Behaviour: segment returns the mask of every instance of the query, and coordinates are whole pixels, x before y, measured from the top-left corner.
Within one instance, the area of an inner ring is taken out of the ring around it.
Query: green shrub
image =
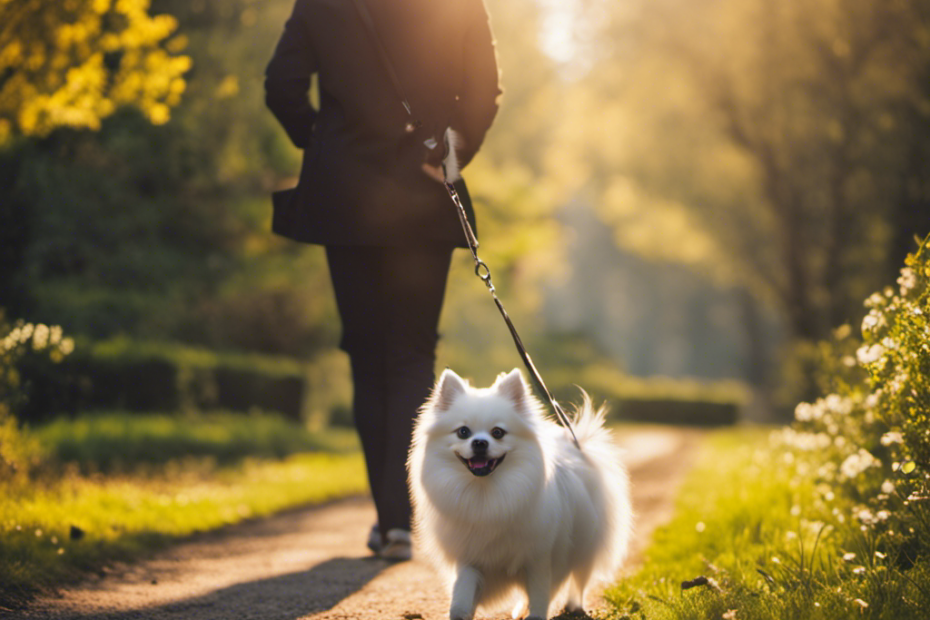
[[[135,411],[200,411],[218,409],[246,412],[254,409],[277,412],[294,421],[302,419],[306,367],[295,360],[254,354],[223,354],[173,343],[137,342],[124,338],[83,345],[53,373],[44,367],[30,367],[23,371],[36,396],[17,413],[22,422],[40,423],[63,413],[74,415],[79,411],[106,409],[123,409]]]
[[[84,415],[76,419],[60,418],[31,430],[31,434],[43,448],[45,453],[60,463],[77,463],[84,471],[131,471],[141,467],[166,464],[175,459],[206,458],[222,465],[234,463],[248,457],[279,459],[295,453],[324,450],[329,451],[343,451],[358,448],[353,433],[329,431],[322,433],[311,433],[304,427],[271,413],[242,414],[215,412],[186,416],[129,412],[108,412]]]
[[[610,406],[610,414],[614,419],[630,421],[701,426],[729,425],[739,421],[742,409],[749,403],[749,389],[738,381],[722,381],[708,382],[691,379],[661,377],[639,378],[626,375],[614,366],[606,363],[595,363],[575,369],[557,370],[548,374],[545,380],[552,382],[552,389],[558,399],[570,402],[578,399],[578,390],[574,384],[581,386],[596,400],[606,400]]]
[[[675,521],[657,537],[644,571],[610,593],[617,618],[685,619],[750,618],[756,619],[807,618],[829,620],[854,617],[888,620],[924,619],[930,600],[930,422],[930,236],[903,268],[897,286],[872,295],[866,302],[869,312],[862,324],[862,341],[858,341],[847,326],[837,329],[835,343],[818,345],[816,354],[828,362],[819,382],[833,391],[825,397],[796,406],[794,426],[774,434],[770,445],[756,444],[740,451],[713,446],[685,487]],[[705,586],[685,591],[680,582],[703,575]]]
[[[55,381],[37,382],[36,376],[61,377],[60,365],[74,351],[73,339],[64,336],[61,327],[28,323],[20,319],[12,325],[8,324],[0,310],[0,482],[16,485],[28,482],[29,471],[41,460],[41,453],[36,443],[21,431],[19,420],[29,413],[30,409],[56,398],[60,391],[46,392],[47,387],[51,387]]]

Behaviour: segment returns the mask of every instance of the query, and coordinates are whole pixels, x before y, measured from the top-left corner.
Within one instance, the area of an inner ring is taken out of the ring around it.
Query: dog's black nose
[[[479,439],[474,439],[472,442],[472,449],[476,452],[485,452],[489,445],[487,440]]]

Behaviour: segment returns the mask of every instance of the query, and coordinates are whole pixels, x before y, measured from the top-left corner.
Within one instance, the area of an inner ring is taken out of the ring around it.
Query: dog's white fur
[[[575,432],[583,450],[577,450],[566,430],[546,418],[539,402],[530,393],[519,370],[513,370],[485,389],[475,389],[449,369],[443,373],[417,421],[407,467],[414,510],[415,551],[434,563],[447,579],[452,591],[451,620],[472,620],[478,606],[493,607],[515,602],[514,618],[529,609],[530,618],[547,618],[554,603],[564,601],[569,610],[583,609],[585,590],[593,578],[612,578],[626,555],[632,522],[628,478],[617,448],[604,424],[605,409],[594,410],[588,395],[574,417]],[[473,440],[488,441],[487,459],[501,459],[489,475],[476,476],[462,460],[475,458]],[[457,430],[467,426],[471,435],[463,440]]]

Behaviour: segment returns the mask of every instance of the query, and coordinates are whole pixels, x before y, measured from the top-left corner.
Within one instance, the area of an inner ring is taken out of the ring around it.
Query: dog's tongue
[[[470,460],[470,464],[472,468],[482,468],[488,465],[488,461],[486,460],[474,458]]]

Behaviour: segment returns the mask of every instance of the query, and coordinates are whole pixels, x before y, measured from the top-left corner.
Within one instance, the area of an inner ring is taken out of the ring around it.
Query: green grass
[[[610,619],[665,620],[715,619],[762,620],[862,618],[904,620],[926,618],[930,566],[925,559],[908,568],[900,555],[876,544],[877,537],[852,518],[852,502],[812,483],[816,462],[808,456],[769,445],[768,432],[744,428],[716,432],[708,441],[701,459],[683,487],[672,523],[657,532],[642,568],[632,576],[622,580],[605,594],[612,607]],[[682,582],[705,577],[709,584],[683,590]]]
[[[247,457],[280,458],[299,452],[319,451],[344,452],[357,449],[358,445],[354,431],[347,429],[331,429],[323,433],[313,433],[274,414],[254,414],[212,413],[187,416],[122,412],[87,414],[74,420],[63,418],[42,426],[31,432],[49,456],[61,463],[77,463],[83,470],[120,471],[158,465],[180,458],[201,457],[213,459],[222,464],[230,464]]]
[[[192,418],[112,413],[72,421],[62,420],[28,433],[23,443],[37,444],[33,453],[42,460],[34,465],[31,474],[0,479],[0,611],[19,607],[37,593],[77,579],[112,562],[133,560],[186,536],[287,509],[366,492],[367,484],[363,460],[351,431],[334,431],[312,434],[297,425],[272,417],[220,414]],[[73,538],[73,526],[83,534]]]

